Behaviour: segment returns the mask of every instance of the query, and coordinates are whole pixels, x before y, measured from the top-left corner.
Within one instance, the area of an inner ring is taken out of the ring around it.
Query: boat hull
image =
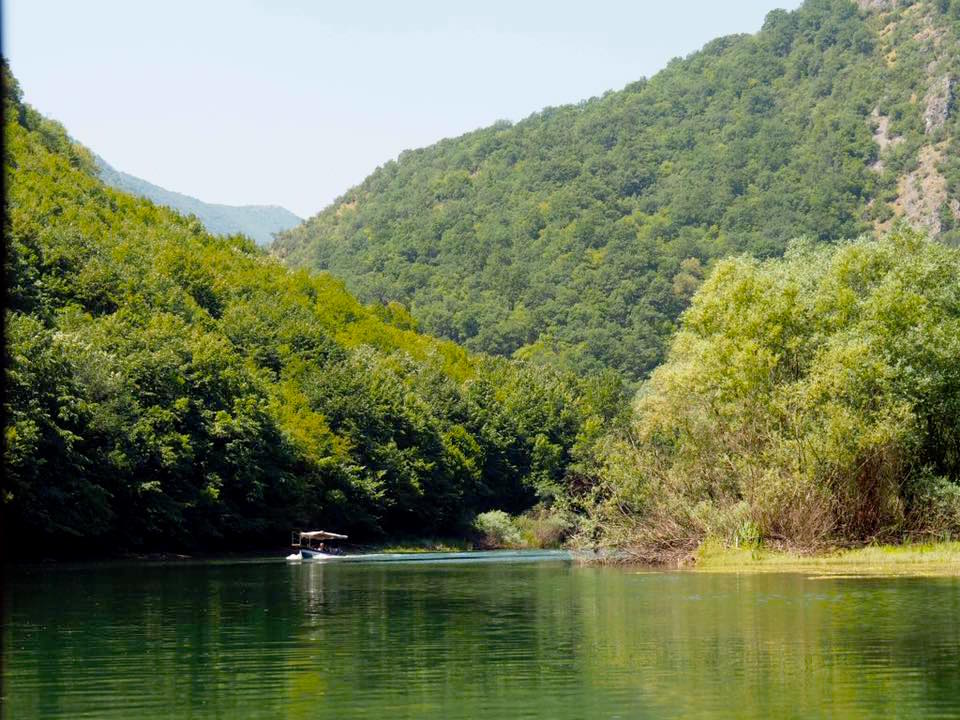
[[[301,548],[300,551],[300,557],[304,560],[317,560],[338,559],[342,556]]]

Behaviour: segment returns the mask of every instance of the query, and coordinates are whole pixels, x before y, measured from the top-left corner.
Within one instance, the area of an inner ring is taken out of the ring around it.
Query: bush
[[[525,546],[535,548],[559,548],[575,528],[575,517],[570,513],[556,509],[549,509],[539,506],[516,518],[515,523],[518,527]]]
[[[909,527],[913,534],[938,540],[947,541],[960,537],[960,485],[940,476],[923,475],[916,482],[911,504]]]
[[[762,262],[742,257],[720,262],[694,298],[671,348],[668,361],[655,371],[636,399],[633,427],[611,443],[596,513],[610,543],[645,546],[645,558],[660,559],[689,552],[707,536],[732,544],[766,542],[796,550],[957,532],[960,515],[960,280],[960,253],[909,231],[899,231],[883,239],[850,241],[831,247],[795,242],[784,259]]]
[[[509,514],[499,509],[478,514],[474,522],[474,528],[480,536],[479,544],[487,549],[522,546],[523,540],[520,531]]]

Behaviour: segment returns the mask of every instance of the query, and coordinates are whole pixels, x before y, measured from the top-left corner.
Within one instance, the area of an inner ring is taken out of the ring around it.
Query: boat
[[[310,560],[337,559],[343,557],[342,552],[334,543],[340,540],[345,540],[349,536],[322,530],[304,531],[292,530],[291,545],[297,550],[286,558],[290,560]]]

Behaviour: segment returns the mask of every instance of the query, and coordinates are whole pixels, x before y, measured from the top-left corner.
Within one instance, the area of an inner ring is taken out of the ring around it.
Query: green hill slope
[[[330,276],[288,271],[241,236],[213,237],[197,221],[107,187],[98,179],[93,155],[70,140],[63,128],[21,103],[19,90],[4,68],[6,188],[5,439],[2,496],[4,548],[16,554],[85,552],[137,548],[234,548],[284,542],[289,527],[323,524],[367,540],[383,533],[427,534],[455,529],[474,512],[496,507],[519,511],[560,484],[583,446],[605,421],[601,399],[615,397],[615,386],[587,383],[504,360],[471,355],[455,344],[419,335],[402,307],[364,307]]]
[[[614,367],[630,378],[640,378],[662,359],[665,341],[713,259],[745,250],[760,257],[781,255],[789,239],[803,235],[826,241],[887,227],[898,216],[952,242],[960,209],[960,158],[954,97],[960,67],[959,2],[928,2],[810,0],[795,12],[772,11],[758,34],[720,38],[648,79],[575,105],[546,109],[514,125],[503,123],[400,155],[304,224],[280,236],[272,251],[291,265],[330,270],[363,300],[397,300],[407,305],[426,331],[456,340],[471,349],[533,358],[580,370]]]
[[[105,184],[116,189],[173,209],[183,214],[191,214],[197,217],[209,232],[221,235],[244,234],[264,246],[272,241],[275,233],[291,228],[302,222],[301,218],[283,207],[268,205],[256,205],[236,206],[207,203],[190,196],[164,189],[145,180],[115,169],[99,156],[94,156],[101,178]]]

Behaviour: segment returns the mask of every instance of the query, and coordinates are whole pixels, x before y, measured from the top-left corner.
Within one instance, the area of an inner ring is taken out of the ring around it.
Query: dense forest
[[[388,534],[448,533],[460,530],[476,512],[496,507],[516,512],[553,495],[623,402],[618,380],[608,375],[586,380],[502,359],[472,355],[455,344],[418,335],[410,315],[397,304],[364,307],[330,276],[287,271],[244,237],[212,237],[197,220],[108,188],[99,180],[92,154],[71,140],[62,127],[23,103],[17,84],[5,69],[6,264],[4,477],[2,482],[5,547],[16,553],[58,547],[57,555],[138,549],[239,548],[283,543],[291,526],[326,524],[369,541]]]
[[[639,380],[661,361],[678,317],[715,259],[742,252],[765,258],[782,254],[789,240],[803,235],[827,242],[887,227],[899,215],[952,243],[960,236],[954,228],[960,213],[960,134],[953,100],[960,67],[960,2],[862,2],[863,10],[848,0],[809,0],[795,12],[771,11],[759,33],[720,38],[648,79],[575,105],[545,109],[514,125],[505,122],[399,155],[305,224],[280,236],[273,252],[294,266],[330,270],[364,301],[398,301],[408,307],[424,331],[456,340],[471,349],[535,360],[580,371],[614,367],[629,380]]]

